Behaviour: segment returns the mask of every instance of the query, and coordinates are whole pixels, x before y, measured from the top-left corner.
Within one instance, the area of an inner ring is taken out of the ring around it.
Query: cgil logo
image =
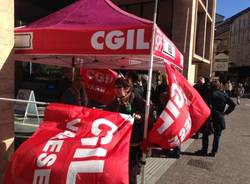
[[[92,81],[100,83],[104,84],[103,83],[107,85],[110,85],[115,79],[111,74],[99,72],[95,70],[88,70],[87,69],[86,74],[89,80],[93,80],[91,81],[94,82]]]
[[[76,182],[78,173],[102,173],[104,169],[105,163],[105,158],[107,154],[107,150],[101,147],[100,146],[103,145],[108,144],[112,141],[113,135],[117,130],[118,128],[114,123],[104,118],[100,118],[92,122],[91,133],[95,136],[93,137],[81,138],[81,146],[96,146],[100,138],[100,142],[99,147],[86,148],[82,147],[76,149],[74,153],[73,159],[70,163],[67,174],[66,180],[66,184],[75,184]],[[64,131],[49,139],[43,148],[42,153],[39,154],[36,163],[37,169],[35,169],[33,179],[33,184],[43,183],[44,184],[49,184],[52,172],[51,168],[55,163],[64,143],[66,139],[70,138],[74,138],[79,129],[78,125],[82,120],[78,118],[67,123],[67,130]],[[104,126],[110,127],[105,136],[99,136],[103,131]],[[97,156],[101,158],[97,160],[92,159],[93,156]],[[78,160],[83,159],[85,160]]]
[[[171,92],[171,95],[166,107],[164,108],[167,109],[163,111],[159,118],[162,119],[163,123],[157,130],[159,134],[163,134],[170,126],[176,122],[177,118],[181,115],[181,111],[183,108],[187,108],[189,101],[179,85],[178,84],[176,80],[172,84],[170,88]],[[178,134],[167,141],[172,145],[176,146],[180,145],[181,142],[183,142],[187,135],[190,133],[191,129],[192,123],[189,112],[187,112],[185,122],[183,126],[180,130]],[[175,75],[173,74],[174,79],[175,79]]]
[[[119,30],[109,31],[98,31],[93,34],[91,38],[91,46],[97,50],[102,50],[106,48],[113,50],[117,50],[123,48],[128,49],[126,50],[139,49],[137,50],[149,49],[150,45],[150,43],[145,41],[145,30],[143,29],[128,29],[130,30],[123,31]]]

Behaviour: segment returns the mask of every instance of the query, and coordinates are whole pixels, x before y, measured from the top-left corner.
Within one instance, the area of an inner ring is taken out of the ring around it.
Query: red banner
[[[151,143],[160,145],[161,147],[166,149],[173,148],[179,145],[186,140],[196,132],[198,131],[210,114],[210,110],[199,94],[179,72],[173,69],[172,69],[170,65],[166,64],[166,69],[170,90],[170,98],[166,105],[165,109],[161,114],[150,133],[148,139]]]
[[[88,98],[95,101],[106,105],[111,103],[114,98],[115,95],[114,90],[114,85],[115,81],[118,76],[118,73],[110,69],[85,69],[81,68],[81,74],[83,77],[85,89],[87,93]]]
[[[154,52],[154,56],[162,58],[173,64],[181,70],[183,70],[183,66],[184,60],[183,56],[177,48],[167,36],[157,27],[156,33],[155,36]]]
[[[111,26],[110,28],[94,29],[89,28],[78,29],[72,28],[60,29],[51,27],[46,29],[42,28],[31,28],[15,29],[15,36],[18,41],[16,47],[16,53],[19,54],[63,54],[67,55],[68,54],[73,55],[77,54],[104,55],[114,55],[124,54],[122,55],[138,54],[140,55],[149,54],[150,48],[151,31],[152,31],[151,25],[144,26],[138,26],[121,27],[117,28]]]
[[[52,104],[47,107],[44,120],[33,136],[20,146],[13,156],[5,177],[4,184],[12,184],[16,183],[21,184],[36,184],[40,183],[47,184],[66,184],[83,183],[87,184],[100,183],[104,184],[107,183],[128,183],[128,171],[129,149],[130,138],[133,119],[131,116],[94,109],[90,109],[83,107],[60,104]]]

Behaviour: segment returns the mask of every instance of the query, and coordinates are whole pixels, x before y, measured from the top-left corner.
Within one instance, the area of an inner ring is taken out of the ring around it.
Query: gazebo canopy
[[[129,69],[147,70],[149,66],[150,55],[153,25],[153,22],[133,15],[123,11],[108,0],[97,0],[93,1],[85,0],[80,0],[48,16],[34,22],[26,26],[15,29],[15,46],[16,60],[32,62],[69,67],[73,65],[80,65],[86,68],[112,68],[116,69],[120,68]],[[160,29],[156,26],[154,54],[154,69],[160,68],[166,60],[182,70],[183,68],[183,58],[180,52],[168,38],[164,35]]]

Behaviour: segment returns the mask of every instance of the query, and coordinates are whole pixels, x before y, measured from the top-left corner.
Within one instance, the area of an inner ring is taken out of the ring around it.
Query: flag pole
[[[6,98],[0,97],[0,101],[7,101],[21,103],[30,103],[42,105],[49,105],[49,103],[47,102],[31,101],[29,100],[18,99]]]
[[[144,140],[148,139],[147,138],[148,127],[148,123],[150,107],[150,101],[152,82],[153,65],[154,55],[154,46],[155,38],[156,26],[157,12],[158,4],[158,0],[155,0],[154,14],[153,17],[153,26],[151,42],[150,59],[150,64],[148,72],[149,80],[148,78],[147,92],[145,109],[145,113],[144,128]],[[146,157],[146,153],[143,153],[142,160],[143,166],[142,164],[141,180],[141,184],[144,184],[145,182],[145,167]]]

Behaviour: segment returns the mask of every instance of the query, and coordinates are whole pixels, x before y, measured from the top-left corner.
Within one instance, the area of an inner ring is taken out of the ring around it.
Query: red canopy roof
[[[102,28],[127,27],[152,25],[151,21],[144,19],[138,17],[123,11],[113,4],[112,2],[103,0],[93,0],[95,1],[87,0],[80,0],[50,15],[39,20],[34,22],[27,26],[28,29],[33,28],[37,28],[42,29],[40,28],[69,29],[84,29],[86,30]]]
[[[82,64],[84,67],[109,68],[147,69],[149,65],[149,60],[152,36],[153,22],[143,19],[123,11],[108,0],[97,0],[93,1],[87,0],[79,0],[73,4],[37,21],[34,22],[27,26],[15,29],[15,51],[17,60],[36,62],[47,64],[66,66],[71,66],[73,61]],[[183,64],[183,59],[181,54],[171,41],[157,27],[154,52],[155,58],[155,68],[159,67],[163,64],[163,59],[168,60],[182,70]]]

